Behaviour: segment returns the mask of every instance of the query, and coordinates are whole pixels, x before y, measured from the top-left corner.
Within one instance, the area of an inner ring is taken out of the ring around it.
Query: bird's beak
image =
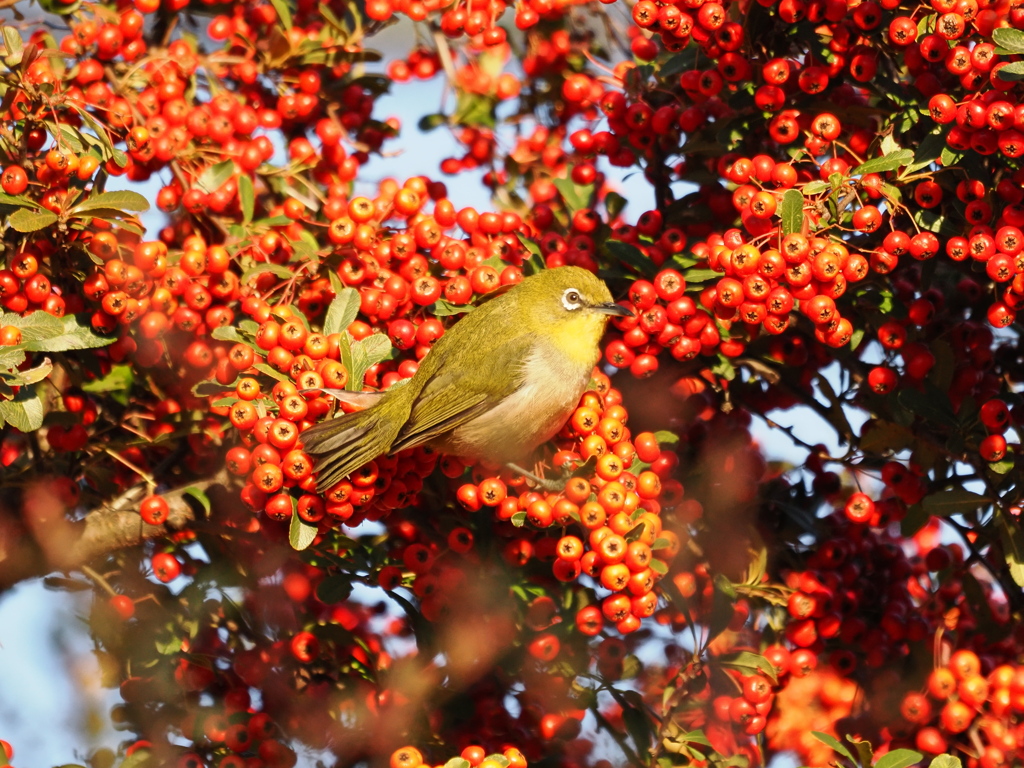
[[[621,317],[634,317],[634,313],[631,309],[615,303],[604,303],[591,306],[594,311],[604,314]]]

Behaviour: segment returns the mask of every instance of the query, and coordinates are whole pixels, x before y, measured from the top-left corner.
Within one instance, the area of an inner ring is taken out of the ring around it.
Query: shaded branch
[[[104,555],[186,528],[196,520],[195,508],[186,499],[192,489],[205,493],[215,486],[231,484],[231,477],[225,468],[210,477],[185,484],[161,494],[169,506],[168,521],[162,525],[148,525],[139,515],[139,506],[146,493],[146,484],[131,487],[106,506],[95,509],[78,521],[66,520],[64,508],[54,489],[45,482],[27,485],[17,499],[7,498],[0,503],[0,590],[6,589],[23,580],[44,575],[55,570],[69,571]]]

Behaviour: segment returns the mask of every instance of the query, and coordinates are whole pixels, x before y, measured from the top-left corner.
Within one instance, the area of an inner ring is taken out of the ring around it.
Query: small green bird
[[[351,393],[343,399],[364,409],[315,425],[301,435],[305,451],[316,460],[319,490],[324,491],[372,459],[424,444],[445,454],[503,464],[527,458],[533,449],[556,434],[575,409],[600,355],[599,344],[609,316],[632,316],[632,311],[614,303],[605,283],[590,272],[576,266],[544,270],[507,289],[496,290],[440,338],[409,381],[381,393]]]

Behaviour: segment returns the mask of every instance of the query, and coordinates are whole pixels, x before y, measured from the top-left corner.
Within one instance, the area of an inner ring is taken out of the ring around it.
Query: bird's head
[[[605,283],[593,273],[578,267],[569,266],[545,270],[523,282],[520,287],[525,304],[533,318],[542,326],[579,325],[582,318],[587,318],[587,324],[602,324],[611,316],[632,316],[632,311],[613,302],[611,294]]]

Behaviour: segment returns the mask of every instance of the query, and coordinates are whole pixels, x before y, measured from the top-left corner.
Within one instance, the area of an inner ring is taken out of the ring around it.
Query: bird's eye
[[[570,288],[563,293],[562,302],[565,309],[571,311],[579,308],[583,302],[578,291]]]

